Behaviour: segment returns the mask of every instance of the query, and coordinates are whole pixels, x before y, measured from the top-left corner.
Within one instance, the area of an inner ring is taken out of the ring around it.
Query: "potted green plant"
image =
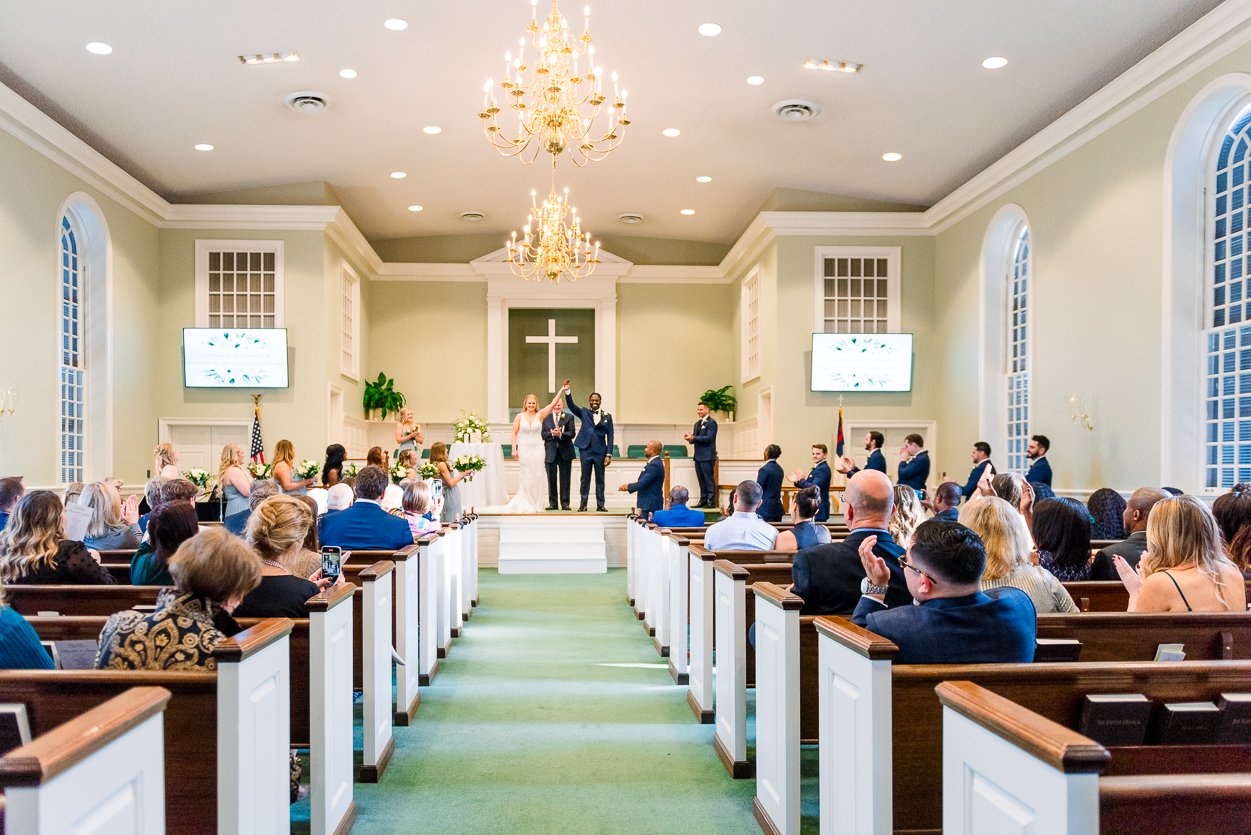
[[[406,399],[404,395],[394,388],[394,379],[386,377],[385,373],[380,372],[376,381],[366,381],[363,396],[363,406],[367,419],[371,418],[374,411],[380,412],[380,418],[386,420],[388,413],[397,413],[405,405]]]
[[[711,412],[721,412],[727,415],[732,422],[737,406],[737,398],[731,392],[733,385],[727,385],[717,389],[709,389],[702,394],[699,399],[707,405]]]

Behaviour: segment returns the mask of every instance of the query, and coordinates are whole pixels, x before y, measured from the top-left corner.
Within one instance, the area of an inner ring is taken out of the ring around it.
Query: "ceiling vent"
[[[483,221],[486,217],[486,213],[478,210],[470,210],[460,213],[459,217],[462,221],[475,223]]]
[[[325,94],[311,91],[298,91],[284,96],[284,104],[295,112],[308,114],[324,112],[329,106],[329,99]]]
[[[798,122],[807,121],[817,117],[821,111],[821,106],[815,102],[804,100],[783,100],[773,105],[773,112],[779,118],[788,122]]]
[[[618,215],[617,218],[620,222],[633,225],[642,223],[645,219],[642,214],[635,212],[625,212]]]

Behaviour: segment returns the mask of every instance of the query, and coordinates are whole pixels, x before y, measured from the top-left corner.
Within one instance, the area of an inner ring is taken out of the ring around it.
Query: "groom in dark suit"
[[[699,419],[694,425],[692,432],[685,434],[684,439],[694,447],[693,459],[700,490],[700,498],[695,508],[715,508],[717,494],[714,477],[714,467],[716,459],[716,446],[717,422],[710,416],[707,404],[701,401],[697,406],[697,414]]]
[[[557,510],[557,500],[559,494],[559,507],[564,510],[570,510],[570,496],[571,466],[574,455],[575,422],[571,415],[563,411],[563,403],[557,401],[548,417],[543,420],[541,436],[545,444],[545,462],[548,480],[549,494],[548,510]]]
[[[579,512],[586,512],[591,474],[595,473],[596,482],[597,512],[606,512],[604,469],[611,464],[611,453],[613,446],[613,424],[611,415],[601,410],[601,395],[594,391],[588,396],[588,408],[578,407],[571,396],[570,380],[566,379],[563,385],[565,397],[569,410],[581,423],[573,445],[578,448],[581,464],[580,501]]]

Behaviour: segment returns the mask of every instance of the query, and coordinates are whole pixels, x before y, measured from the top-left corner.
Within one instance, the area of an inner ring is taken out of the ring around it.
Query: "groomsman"
[[[821,522],[828,520],[830,512],[829,490],[831,481],[831,471],[826,459],[828,455],[828,447],[824,444],[813,444],[811,451],[813,466],[809,474],[805,479],[801,470],[797,470],[791,473],[790,478],[795,485],[802,489],[814,485],[818,487],[820,499],[819,507],[814,521]]]
[[[596,482],[597,512],[606,512],[604,469],[611,464],[614,433],[612,417],[609,413],[601,411],[602,398],[598,392],[593,392],[588,396],[588,408],[578,407],[572,398],[570,380],[566,379],[562,385],[570,413],[577,417],[581,424],[573,445],[578,448],[581,465],[580,500],[579,512],[586,512],[591,475],[594,471]]]
[[[1040,482],[1051,486],[1052,480],[1052,470],[1046,457],[1049,451],[1049,439],[1044,435],[1033,435],[1029,442],[1026,454],[1031,463],[1025,477],[1027,482]]]
[[[897,483],[912,487],[922,499],[926,499],[926,486],[930,470],[930,461],[928,453],[924,448],[924,439],[921,435],[913,433],[905,437],[903,446],[900,451],[900,460]]]
[[[548,510],[556,510],[559,496],[559,508],[565,510],[570,510],[571,467],[574,454],[575,421],[571,415],[563,411],[563,403],[558,400],[542,425],[541,436],[545,444],[545,463],[548,480],[549,494]]]
[[[711,508],[716,506],[716,487],[714,477],[714,466],[716,459],[716,446],[717,422],[710,416],[707,404],[701,401],[697,406],[698,419],[691,432],[685,434],[684,439],[694,447],[693,459],[700,491],[700,498],[695,508]]]
[[[663,502],[664,465],[660,457],[662,446],[658,439],[647,442],[645,449],[647,460],[638,480],[632,483],[623,483],[617,488],[621,492],[638,493],[636,506],[644,518],[650,520],[653,513],[662,509]]]
[[[884,434],[875,430],[865,434],[864,447],[869,453],[864,470],[876,470],[886,474],[886,461],[881,449],[884,444]],[[853,458],[849,456],[843,456],[841,464],[836,461],[836,467],[840,473],[850,476],[860,471]]]

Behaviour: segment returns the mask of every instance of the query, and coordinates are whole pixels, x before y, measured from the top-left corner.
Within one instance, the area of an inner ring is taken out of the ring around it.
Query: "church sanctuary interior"
[[[1251,828],[1251,0],[777,0],[771,3],[635,0],[93,2],[0,0],[0,284],[7,360],[0,364],[0,817],[9,833],[891,833],[1222,833]]]

